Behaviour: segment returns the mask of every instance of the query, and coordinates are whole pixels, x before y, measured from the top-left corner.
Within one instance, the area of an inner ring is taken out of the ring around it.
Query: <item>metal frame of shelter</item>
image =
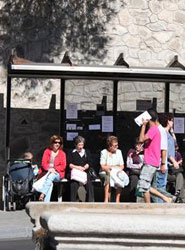
[[[169,95],[170,83],[185,83],[185,75],[184,66],[179,63],[177,55],[167,68],[155,68],[133,67],[129,67],[128,63],[124,60],[122,52],[116,61],[115,65],[111,66],[73,65],[67,53],[65,54],[61,64],[47,63],[34,63],[11,55],[8,65],[7,76],[7,88],[6,111],[6,161],[10,160],[10,132],[11,98],[11,82],[12,78],[35,78],[56,79],[60,79],[61,83],[60,88],[60,126],[59,128],[61,136],[64,126],[64,113],[65,91],[66,80],[72,79],[101,80],[106,80],[113,81],[113,105],[114,127],[114,132],[116,127],[117,102],[118,86],[118,81],[153,82],[165,82],[165,112],[169,112]]]

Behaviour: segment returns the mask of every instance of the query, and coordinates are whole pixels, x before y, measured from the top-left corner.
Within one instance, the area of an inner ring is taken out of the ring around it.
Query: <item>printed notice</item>
[[[113,132],[113,116],[102,116],[102,132]]]
[[[78,136],[78,132],[67,132],[67,139],[66,137],[67,141],[73,141],[76,136]]]
[[[144,112],[134,119],[137,125],[140,126],[143,124],[143,120],[150,120],[151,118],[150,114],[146,111]]]
[[[76,126],[77,128],[76,124],[66,124],[66,130],[76,130]]]
[[[184,121],[185,121],[183,117],[174,117],[174,133],[179,134],[183,134],[184,132]]]
[[[77,107],[77,103],[68,103],[67,106],[66,115],[66,119],[77,119],[78,117]]]
[[[94,125],[89,125],[89,130],[100,130],[100,124],[92,124]]]

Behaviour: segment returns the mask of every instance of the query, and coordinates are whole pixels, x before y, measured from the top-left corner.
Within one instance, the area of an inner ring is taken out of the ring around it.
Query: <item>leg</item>
[[[151,201],[150,196],[150,192],[146,192],[145,191],[144,196],[145,203],[150,203]]]
[[[182,173],[177,173],[176,176],[176,188],[175,186],[176,190],[176,193],[179,189],[180,191],[180,198],[184,199],[185,197],[184,181],[184,178]]]
[[[120,201],[121,191],[122,189],[121,188],[117,188],[116,191],[116,203],[119,203]]]
[[[87,194],[86,201],[90,202],[94,202],[94,187],[90,179],[90,177],[91,176],[87,175],[87,183],[85,187],[86,187]]]
[[[107,184],[106,186],[105,184],[104,191],[104,202],[109,202],[110,198],[111,189],[109,184]]]
[[[132,202],[136,202],[136,196],[135,194],[137,185],[139,178],[139,176],[137,175],[132,174],[131,176],[130,174],[130,201]]]
[[[44,202],[49,202],[50,200],[53,187],[53,182],[56,181],[56,182],[60,181],[60,175],[57,173],[50,173],[47,177],[44,183],[43,187],[41,191],[42,192],[39,198],[39,200],[43,200],[44,198]]]
[[[173,198],[167,197],[155,189],[151,187],[150,189],[150,193],[151,193],[156,196],[162,199],[164,202],[169,203],[173,200],[171,199]]]
[[[76,202],[78,189],[79,187],[79,183],[76,181],[72,180],[71,182],[70,189],[71,187],[70,194],[70,199],[72,202]]]
[[[166,169],[166,172],[164,174],[159,171],[158,173],[157,171],[157,189],[159,188],[161,190],[166,190],[166,186],[167,182],[168,171]],[[163,200],[159,198],[158,198],[157,202],[159,203],[163,203]]]

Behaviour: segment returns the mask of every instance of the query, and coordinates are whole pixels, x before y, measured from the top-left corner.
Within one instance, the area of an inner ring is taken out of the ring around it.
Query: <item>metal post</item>
[[[117,134],[117,130],[116,127],[117,129],[116,123],[117,125],[117,102],[118,96],[117,98],[118,90],[118,81],[114,81],[113,84],[113,131],[115,136]]]
[[[65,119],[64,115],[65,105],[65,80],[63,79],[61,79],[60,94],[60,113],[59,132],[62,137],[64,136],[64,128],[65,130],[64,126],[65,122],[64,123]]]
[[[6,151],[5,156],[6,164],[10,159],[10,119],[11,111],[10,113],[11,105],[11,77],[8,76],[7,79],[7,92],[6,109]]]
[[[165,83],[165,112],[167,112],[168,114],[169,110],[169,106],[170,92],[170,83],[166,82],[168,83]]]

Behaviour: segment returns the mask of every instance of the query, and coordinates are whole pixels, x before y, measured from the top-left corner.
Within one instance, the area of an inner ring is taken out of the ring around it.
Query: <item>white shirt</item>
[[[161,135],[161,150],[166,150],[167,152],[168,146],[167,133],[163,126],[160,124],[158,127],[159,130]],[[166,158],[165,163],[167,169],[167,155]]]
[[[101,151],[100,163],[101,165],[116,166],[120,166],[124,165],[124,162],[121,150],[117,149],[115,153],[111,154],[108,153],[110,152],[106,149],[105,149]]]

